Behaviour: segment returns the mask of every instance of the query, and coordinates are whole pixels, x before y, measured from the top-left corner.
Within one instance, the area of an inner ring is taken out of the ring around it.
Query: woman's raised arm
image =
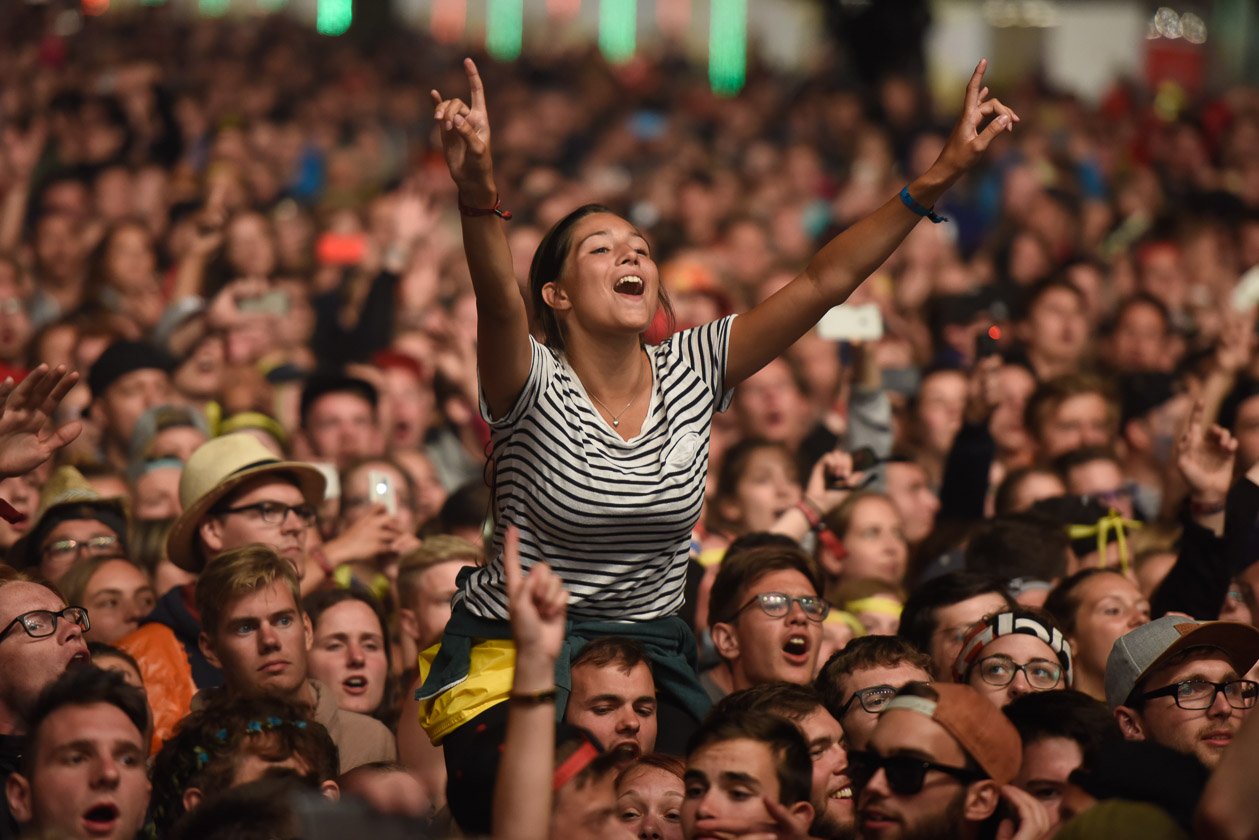
[[[732,322],[725,386],[733,387],[771,361],[812,328],[828,309],[843,302],[865,278],[887,259],[922,217],[897,196],[831,240],[816,254],[802,274],[784,288]],[[995,98],[987,98],[988,89],[981,84],[987,61],[980,60],[967,87],[962,114],[943,151],[928,171],[908,185],[909,196],[921,207],[931,208],[950,186],[981,159],[988,146],[1002,131],[1011,130],[1019,116]],[[987,117],[994,117],[981,132],[980,125]]]
[[[512,407],[528,377],[531,360],[527,310],[514,276],[507,239],[497,212],[499,198],[493,175],[489,124],[483,84],[473,60],[465,58],[464,67],[470,86],[470,104],[456,98],[445,100],[437,90],[431,91],[447,164],[458,188],[464,248],[475,292],[478,318],[477,355],[482,390],[493,416],[500,417]]]

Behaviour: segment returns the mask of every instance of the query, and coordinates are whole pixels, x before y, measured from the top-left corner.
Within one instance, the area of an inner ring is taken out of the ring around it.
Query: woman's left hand
[[[989,89],[982,84],[987,65],[987,59],[981,59],[968,83],[961,115],[935,165],[942,168],[947,181],[955,180],[978,163],[994,139],[1004,131],[1013,131],[1013,125],[1021,120],[1014,111],[994,97],[988,98]],[[980,131],[980,125],[991,117],[991,121]]]

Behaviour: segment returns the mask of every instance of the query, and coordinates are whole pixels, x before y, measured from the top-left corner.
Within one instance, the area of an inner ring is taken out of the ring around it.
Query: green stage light
[[[523,0],[488,0],[487,17],[486,47],[491,56],[498,60],[505,61],[515,60],[521,53],[523,36]]]
[[[746,0],[712,0],[709,49],[709,74],[711,90],[722,95],[734,95],[740,91],[746,80],[747,10]]]
[[[350,28],[353,18],[353,0],[318,0],[316,20],[316,28],[319,33],[326,36],[338,36],[343,34]]]
[[[624,63],[632,59],[636,49],[637,0],[601,0],[599,24],[599,42],[600,50],[608,61],[614,64]]]

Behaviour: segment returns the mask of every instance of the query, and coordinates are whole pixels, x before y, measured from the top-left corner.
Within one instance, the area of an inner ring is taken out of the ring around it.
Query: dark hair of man
[[[831,655],[821,668],[813,682],[816,693],[825,708],[838,719],[840,710],[847,698],[840,684],[843,678],[856,672],[877,667],[892,668],[902,665],[917,667],[929,674],[934,673],[930,656],[906,640],[896,636],[871,635],[855,638],[843,649]]]
[[[283,760],[295,754],[310,767],[310,775],[320,782],[335,779],[338,773],[338,750],[325,728],[309,718],[307,709],[273,697],[230,697],[218,695],[183,719],[175,733],[164,744],[154,760],[150,816],[161,837],[184,812],[183,793],[196,786],[207,798],[230,788],[239,759],[248,752],[256,752],[272,760]],[[268,736],[254,742],[257,735]]]
[[[623,673],[628,674],[641,663],[648,661],[647,652],[641,643],[629,638],[612,636],[597,639],[587,644],[571,661],[570,671],[581,665],[590,665],[596,668],[603,668],[615,664]]]
[[[816,568],[808,555],[797,546],[787,547],[773,546],[746,550],[732,557],[727,553],[716,576],[711,590],[708,622],[710,627],[717,623],[731,620],[746,598],[749,589],[765,576],[775,571],[792,570],[799,572],[808,580],[816,595],[822,592]]]
[[[98,704],[112,705],[122,712],[138,730],[147,753],[150,721],[148,703],[142,691],[126,682],[122,674],[88,665],[71,668],[44,689],[34,704],[28,719],[29,745],[23,752],[23,772],[29,779],[33,774],[33,767],[41,725],[49,716],[66,707],[79,707]]]
[[[1068,479],[1071,471],[1081,466],[1098,461],[1106,461],[1119,465],[1120,461],[1113,449],[1107,446],[1085,446],[1065,453],[1054,459],[1052,466],[1065,483]]]
[[[1055,620],[1066,636],[1073,636],[1076,629],[1076,615],[1080,605],[1080,600],[1075,591],[1084,581],[1099,574],[1121,574],[1117,569],[1099,568],[1088,568],[1076,572],[1063,580],[1048,594],[1043,607]]]
[[[1171,331],[1173,323],[1169,309],[1164,302],[1154,295],[1145,291],[1138,291],[1132,293],[1121,300],[1117,305],[1114,315],[1105,326],[1105,332],[1112,336],[1129,311],[1143,306],[1154,310],[1162,323],[1164,337]]]
[[[920,584],[912,591],[903,608],[898,636],[925,653],[930,651],[931,639],[937,627],[936,611],[940,608],[950,606],[980,595],[994,593],[1005,599],[1007,606],[1013,606],[1014,602],[1007,592],[1005,580],[998,576],[967,571],[959,571],[942,575]]]
[[[1064,529],[1040,516],[1024,512],[997,517],[980,524],[972,534],[965,550],[965,563],[967,571],[996,577],[1022,577],[1045,581],[1056,580],[1066,574],[1069,537]]]
[[[1079,746],[1083,759],[1083,766],[1088,767],[1105,742],[1120,738],[1118,726],[1104,703],[1076,690],[1054,690],[1023,695],[1010,702],[1003,710],[1018,731],[1025,748],[1036,741],[1057,737],[1068,739]]]
[[[759,548],[772,548],[795,549],[799,548],[799,543],[787,535],[768,532],[748,532],[737,537],[729,544],[723,557],[723,562],[746,551]]]
[[[822,708],[822,698],[812,686],[780,682],[767,682],[732,693],[719,700],[708,714],[714,717],[738,713],[773,714],[797,723]]]
[[[1086,298],[1077,286],[1071,281],[1060,276],[1053,276],[1035,282],[1024,294],[1017,321],[1027,321],[1042,297],[1055,290],[1061,290],[1066,291],[1073,295],[1083,308],[1087,303]]]
[[[1077,372],[1064,374],[1040,383],[1026,402],[1024,417],[1024,426],[1039,441],[1045,421],[1066,399],[1087,394],[1096,394],[1106,401],[1109,424],[1117,430],[1119,418],[1117,399],[1110,382],[1091,374]]]
[[[222,792],[208,799],[183,816],[169,833],[160,835],[175,840],[268,840],[299,836],[302,827],[294,806],[295,797],[305,792],[317,792],[309,779],[286,769],[269,771],[257,780]]]
[[[88,641],[88,647],[89,653],[94,661],[98,656],[113,657],[129,664],[137,673],[142,674],[139,664],[129,652],[110,644],[97,641]]]
[[[806,742],[796,725],[779,716],[749,712],[734,712],[724,715],[710,714],[689,739],[687,747],[688,758],[709,745],[736,740],[750,740],[767,745],[774,759],[779,785],[779,803],[786,805],[811,801],[812,779],[812,763]]]
[[[1017,494],[1024,481],[1035,475],[1043,475],[1057,477],[1057,472],[1047,467],[1038,465],[1033,465],[1014,469],[1009,472],[996,488],[994,499],[994,512],[998,516],[1016,512],[1015,507],[1019,500]]]

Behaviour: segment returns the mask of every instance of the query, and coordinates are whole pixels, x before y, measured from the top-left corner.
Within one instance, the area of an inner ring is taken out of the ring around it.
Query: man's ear
[[[340,797],[340,791],[337,782],[333,780],[328,780],[320,784],[320,791],[321,795],[330,801],[335,802],[339,801]]]
[[[1120,705],[1113,713],[1122,735],[1127,740],[1147,740],[1146,728],[1141,714],[1133,708]]]
[[[10,812],[19,824],[29,823],[33,818],[31,798],[31,786],[24,776],[14,771],[7,778],[5,782],[5,793],[8,801]]]
[[[541,290],[543,302],[552,309],[557,311],[566,310],[571,308],[571,303],[566,293],[557,282],[552,281],[543,285]]]
[[[725,622],[718,622],[711,627],[711,635],[715,649],[723,660],[736,660],[740,654],[740,647],[736,631],[732,624]]]
[[[982,822],[996,812],[1001,800],[1001,790],[995,781],[989,779],[974,783],[969,786],[966,795],[964,805],[964,816],[967,821]]]
[[[198,527],[198,534],[205,547],[207,556],[212,557],[223,551],[224,543],[222,534],[223,528],[222,517],[212,515],[204,518]],[[198,549],[194,545],[194,551]]]
[[[803,800],[792,805],[787,809],[791,816],[793,823],[798,827],[798,836],[804,837],[808,835],[809,829],[813,822],[815,815],[815,810],[811,803]]]
[[[184,790],[182,798],[182,802],[185,812],[191,811],[201,803],[205,797],[204,793],[197,787],[190,787]]]
[[[213,644],[209,637],[205,632],[200,632],[198,639],[198,647],[209,663],[220,670],[222,670],[222,665],[214,651]]]

